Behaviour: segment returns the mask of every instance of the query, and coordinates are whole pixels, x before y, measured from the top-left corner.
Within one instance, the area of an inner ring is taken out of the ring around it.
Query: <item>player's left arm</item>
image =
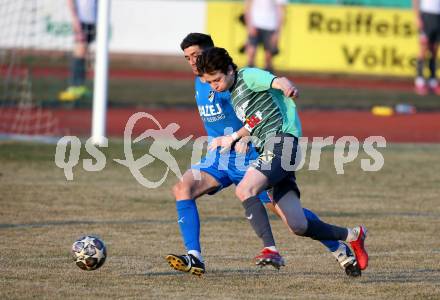
[[[292,82],[285,77],[279,77],[267,71],[256,68],[248,68],[243,71],[243,79],[249,88],[250,89],[256,92],[259,92],[268,90],[271,88],[281,90],[286,97],[298,98],[299,92]]]
[[[290,97],[294,99],[298,98],[299,97],[299,93],[298,89],[294,86],[292,82],[285,77],[276,77],[272,82],[272,83],[271,87],[275,89],[281,90],[286,97]]]
[[[286,11],[287,7],[287,1],[285,0],[281,0],[283,1],[278,1],[277,6],[278,21],[277,28],[277,33],[279,34],[283,25],[285,21]]]
[[[242,128],[237,131],[236,131],[229,135],[218,137],[213,139],[208,147],[208,150],[214,150],[219,147],[221,148],[220,153],[224,152],[232,147],[233,144],[244,137],[249,136],[250,132],[244,127],[242,127]]]
[[[412,3],[414,13],[416,18],[416,22],[417,28],[419,31],[419,32],[423,31],[424,27],[423,19],[422,19],[420,11],[420,0],[413,0]]]

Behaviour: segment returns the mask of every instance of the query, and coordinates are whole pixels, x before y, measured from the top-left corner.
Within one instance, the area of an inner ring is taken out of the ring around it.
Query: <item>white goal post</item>
[[[109,36],[110,18],[111,0],[99,0],[98,5],[97,34],[95,60],[94,90],[92,120],[92,133],[91,131],[92,142],[97,145],[101,145],[104,143],[106,131],[106,119],[108,90],[108,68]]]
[[[92,105],[91,129],[85,126],[78,129],[75,134],[90,136],[95,144],[102,144],[106,135],[106,120],[108,97],[109,42],[110,36],[110,10],[112,0],[99,0],[97,8],[96,39],[87,55],[86,73],[94,67],[94,76],[93,89],[89,90],[86,83],[87,94],[80,99],[61,100],[60,96],[70,85],[72,77],[71,69],[74,44],[72,21],[67,0],[0,0],[0,140],[22,140],[50,142],[64,135],[72,134],[68,126],[72,126],[72,118],[62,118],[71,111],[73,116],[80,109]]]

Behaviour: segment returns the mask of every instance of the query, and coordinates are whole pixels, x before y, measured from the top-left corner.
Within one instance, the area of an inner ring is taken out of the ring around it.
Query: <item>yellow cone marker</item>
[[[373,115],[378,116],[384,116],[384,117],[388,116],[392,116],[394,113],[393,109],[392,107],[384,106],[374,106],[371,111]]]

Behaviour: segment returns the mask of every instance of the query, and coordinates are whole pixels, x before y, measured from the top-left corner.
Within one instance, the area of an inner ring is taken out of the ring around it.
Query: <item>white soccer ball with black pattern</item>
[[[107,253],[105,244],[102,240],[95,236],[83,236],[77,240],[73,243],[71,251],[73,258],[75,262],[78,267],[84,270],[95,270],[102,266],[106,259]]]

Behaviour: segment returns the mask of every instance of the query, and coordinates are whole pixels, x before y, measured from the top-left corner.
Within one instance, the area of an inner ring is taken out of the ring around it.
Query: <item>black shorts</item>
[[[248,39],[248,43],[253,46],[257,48],[259,44],[263,44],[265,50],[270,51],[273,55],[277,54],[279,50],[278,49],[277,45],[273,45],[271,41],[272,37],[272,36],[275,32],[275,31],[260,29],[257,28],[257,32],[256,36],[249,36]]]
[[[263,147],[263,151],[256,162],[251,166],[253,167],[265,175],[268,179],[269,187],[273,189],[273,200],[276,202],[289,191],[294,191],[300,198],[300,192],[296,182],[295,171],[295,165],[298,147],[298,138],[290,134],[280,133],[268,140]]]
[[[423,27],[422,34],[426,35],[428,39],[429,43],[439,43],[440,41],[440,14],[421,13],[421,17],[423,22]]]
[[[94,24],[81,23],[81,28],[84,35],[84,41],[88,44],[92,43],[95,40],[96,36],[96,25]]]

